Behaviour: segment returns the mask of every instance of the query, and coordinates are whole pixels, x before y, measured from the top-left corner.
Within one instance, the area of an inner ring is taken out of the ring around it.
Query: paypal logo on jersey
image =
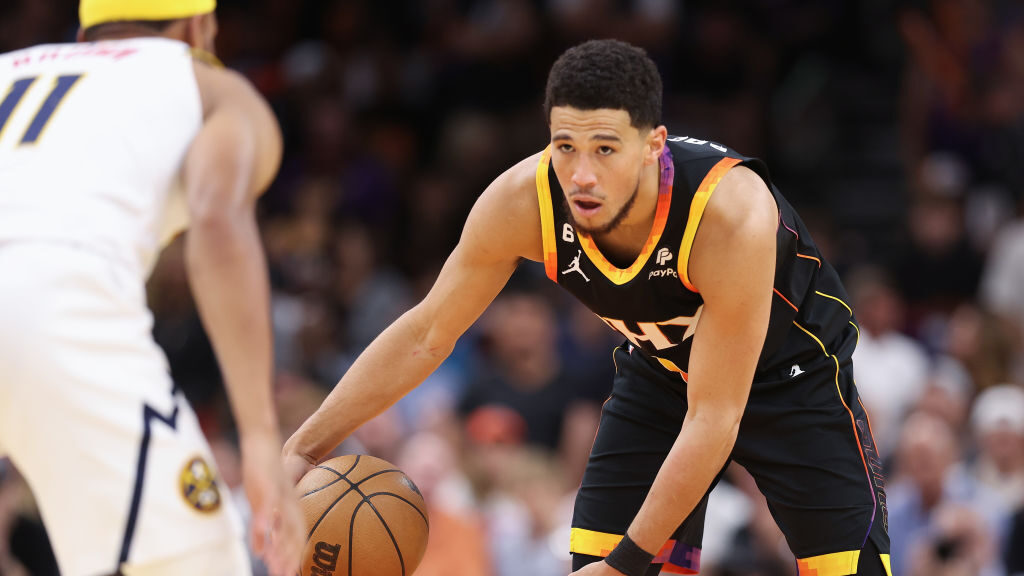
[[[667,247],[663,247],[657,252],[656,259],[656,263],[660,266],[664,265],[673,258],[671,251]]]
[[[678,272],[673,268],[663,268],[665,269],[654,270],[650,271],[648,279],[669,277],[678,278]],[[673,259],[673,255],[667,247],[663,247],[658,250],[655,260],[658,266],[665,266],[669,261]]]
[[[671,268],[664,268],[666,269],[651,270],[648,277],[649,280],[655,278],[665,278],[667,277],[678,278],[678,274],[676,270]]]

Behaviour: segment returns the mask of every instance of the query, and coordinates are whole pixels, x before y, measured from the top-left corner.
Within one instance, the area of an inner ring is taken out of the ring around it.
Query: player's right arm
[[[250,84],[237,73],[196,62],[194,68],[203,108],[203,125],[189,149],[182,169],[191,224],[186,237],[186,267],[197,307],[218,359],[239,432],[245,490],[253,513],[250,534],[254,551],[263,557],[274,576],[295,573],[304,540],[297,500],[283,470],[280,454],[281,440],[272,398],[273,365],[268,272],[256,222],[255,201],[272,181],[281,160],[281,134],[269,106]],[[265,540],[274,524],[277,530],[269,542]]]
[[[285,455],[293,480],[297,480],[309,465],[319,462],[355,429],[386,409],[419,384],[451,353],[457,340],[482,313],[503,287],[522,258],[542,260],[542,246],[538,204],[534,178],[538,155],[521,162],[497,178],[480,197],[469,215],[459,243],[446,262],[427,297],[397,320],[366,348],[319,408],[285,444]]]

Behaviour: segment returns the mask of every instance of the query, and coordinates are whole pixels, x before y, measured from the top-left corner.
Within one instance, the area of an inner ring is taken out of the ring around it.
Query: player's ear
[[[195,15],[186,19],[185,34],[184,41],[193,48],[212,53],[213,51],[213,41],[217,30],[217,26],[215,18],[212,13],[207,14]]]
[[[646,140],[646,145],[645,164],[653,164],[659,161],[661,155],[666,144],[667,138],[667,129],[663,124],[649,130]]]
[[[185,19],[185,24],[183,32],[184,36],[183,41],[187,43],[192,49],[203,49],[201,25],[199,16],[192,16]]]
[[[212,54],[215,54],[215,39],[219,29],[216,13],[212,12],[202,16],[202,25],[204,45],[203,49]]]

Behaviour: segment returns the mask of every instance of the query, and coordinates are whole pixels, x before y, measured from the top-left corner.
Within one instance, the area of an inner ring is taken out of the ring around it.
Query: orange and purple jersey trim
[[[557,283],[557,246],[550,186],[548,178],[551,150],[550,145],[543,150],[539,161],[536,173],[536,186],[540,210],[545,272],[549,279]]]
[[[692,292],[699,292],[690,281],[688,274],[688,262],[695,236],[707,204],[720,181],[730,169],[743,161],[741,159],[726,157],[720,160],[706,175],[699,186],[691,203],[684,234],[679,252],[678,265],[678,274],[685,287]]]
[[[658,200],[653,225],[641,251],[632,265],[625,269],[618,268],[606,259],[589,234],[578,232],[581,247],[591,261],[603,274],[607,278],[616,285],[621,285],[630,281],[644,268],[655,248],[659,242],[665,229],[671,205],[675,168],[669,148],[665,146],[659,159],[660,175]]]

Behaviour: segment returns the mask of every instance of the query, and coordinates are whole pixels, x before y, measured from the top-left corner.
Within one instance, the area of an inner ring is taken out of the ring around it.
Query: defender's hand
[[[242,438],[241,446],[244,488],[252,511],[250,526],[250,538],[253,551],[264,560],[272,576],[289,576],[297,572],[305,538],[302,519],[292,484],[285,475],[280,454],[280,442],[276,435],[267,435]]]

